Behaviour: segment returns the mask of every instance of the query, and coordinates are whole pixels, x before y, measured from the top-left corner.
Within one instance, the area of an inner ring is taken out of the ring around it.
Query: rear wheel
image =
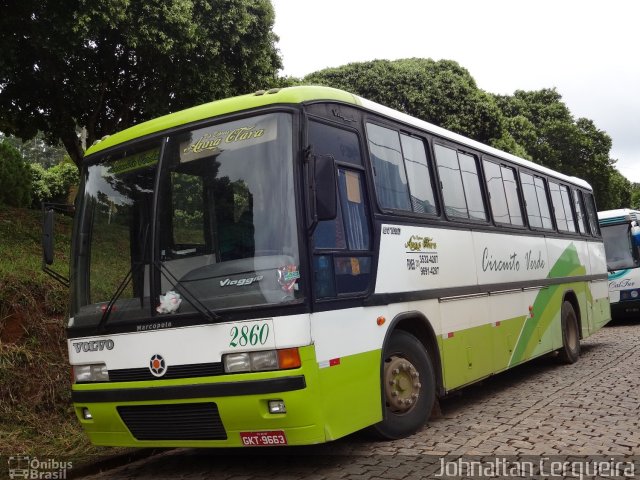
[[[383,420],[371,427],[371,431],[378,437],[384,439],[396,439],[405,437],[419,430],[427,421],[434,405],[435,395],[435,377],[431,360],[422,343],[409,333],[399,330],[393,332],[383,351],[382,391],[383,395]]]
[[[563,346],[559,352],[559,357],[562,362],[571,364],[576,362],[578,360],[580,353],[580,342],[578,322],[576,314],[572,304],[568,301],[564,301],[562,307],[562,334]]]

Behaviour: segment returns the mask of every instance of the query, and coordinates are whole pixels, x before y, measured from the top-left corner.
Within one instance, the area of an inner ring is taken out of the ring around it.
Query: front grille
[[[191,403],[188,404],[154,405],[132,406],[120,406],[116,408],[122,419],[135,438],[139,440],[223,440],[227,439],[227,435],[219,415],[216,403]]]
[[[219,361],[214,363],[179,365],[169,365],[165,374],[161,377],[156,377],[150,373],[149,368],[137,368],[109,370],[109,381],[114,382],[146,381],[150,380],[188,378],[210,376],[215,376],[224,374],[223,364]]]

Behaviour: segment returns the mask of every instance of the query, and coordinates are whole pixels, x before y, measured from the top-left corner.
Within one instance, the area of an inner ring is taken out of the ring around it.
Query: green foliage
[[[275,44],[273,7],[268,0],[151,0],[140,2],[125,0],[42,2],[38,0],[23,0],[19,2],[3,2],[0,26],[0,130],[28,139],[41,130],[52,145],[61,140],[76,165],[81,161],[82,150],[75,126],[86,126],[87,144],[141,121],[197,104],[274,85],[281,63]]]
[[[610,159],[611,139],[604,131],[599,130],[591,120],[584,118],[574,119],[559,93],[554,89],[543,89],[538,91],[516,91],[513,96],[495,96],[496,101],[506,119],[506,126],[509,133],[526,151],[534,161],[568,175],[576,176],[587,180],[592,186],[600,210],[628,207],[631,201],[631,184],[614,168],[615,161]]]
[[[68,290],[41,271],[41,212],[4,206],[0,211],[0,434],[0,457],[19,453],[38,457],[62,455],[73,457],[75,467],[97,455],[112,455],[114,450],[91,446],[78,421],[70,400],[71,390],[65,331],[66,317],[68,310]],[[56,218],[55,243],[57,247],[55,265],[68,266],[71,230],[71,219],[61,215]]]
[[[583,118],[575,120],[556,89],[544,89],[537,91],[517,91],[511,96],[491,95],[479,89],[468,71],[452,60],[413,59],[392,61],[382,60],[350,64],[313,73],[303,79],[301,83],[326,85],[347,90],[377,102],[566,174],[583,178],[592,184],[600,209],[618,208],[632,203],[631,185],[615,168],[615,161],[609,158],[611,139],[606,133],[598,129],[591,120]],[[282,81],[294,84],[300,81],[292,77]]]
[[[64,162],[53,167],[46,169],[39,164],[30,164],[32,187],[32,208],[39,208],[42,202],[70,203],[70,195],[75,189],[79,182],[79,176],[77,167],[73,164],[69,162]]]
[[[477,88],[475,81],[467,70],[454,61],[413,58],[393,61],[381,60],[350,64],[313,73],[303,79],[305,84],[321,84],[350,91],[366,98],[485,143],[490,143],[503,137],[504,128],[499,110],[492,96]]]
[[[67,156],[66,151],[63,146],[59,144],[54,145],[50,145],[46,142],[42,132],[38,132],[36,136],[24,142],[20,139],[12,136],[8,136],[0,132],[0,141],[7,142],[19,151],[25,162],[29,164],[34,163],[38,163],[48,168],[61,162]]]
[[[631,197],[630,208],[640,210],[640,183],[632,183],[631,186]]]
[[[2,142],[0,145],[0,204],[5,204],[18,207],[29,205],[31,198],[31,185],[29,172],[29,168],[24,162],[19,152],[8,143]]]

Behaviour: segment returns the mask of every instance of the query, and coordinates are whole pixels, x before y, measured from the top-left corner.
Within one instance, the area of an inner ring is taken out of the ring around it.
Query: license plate
[[[244,446],[266,446],[287,445],[287,440],[284,431],[281,430],[277,431],[270,431],[248,432],[240,432],[240,437]]]

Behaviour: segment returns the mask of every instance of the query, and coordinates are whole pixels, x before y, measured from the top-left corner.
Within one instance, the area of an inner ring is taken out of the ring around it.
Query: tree
[[[20,139],[12,136],[6,136],[0,132],[0,140],[8,143],[18,150],[26,163],[31,164],[39,164],[46,168],[49,168],[60,163],[68,156],[66,150],[61,144],[51,145],[47,144],[43,135],[40,131],[32,138],[24,142]]]
[[[40,208],[41,202],[68,203],[73,203],[72,198],[77,190],[79,179],[78,170],[67,156],[67,160],[60,163],[48,169],[37,163],[30,164],[32,188],[32,208]]]
[[[584,118],[574,119],[559,93],[554,89],[544,89],[537,91],[516,91],[513,96],[495,96],[497,104],[506,118],[506,125],[510,134],[518,144],[522,146],[535,162],[569,175],[586,179],[592,186],[600,209],[619,208],[620,202],[631,202],[631,185],[615,168],[615,161],[609,157],[612,141],[607,133],[597,128],[592,120]]]
[[[506,130],[502,122],[503,118],[492,96],[479,89],[468,71],[454,61],[413,58],[393,61],[383,60],[349,64],[341,67],[322,70],[311,74],[304,78],[303,82],[309,84],[320,84],[347,90],[366,98],[485,143],[491,144],[497,141],[509,142],[502,137]]]
[[[29,205],[31,198],[31,177],[29,168],[24,162],[19,152],[7,142],[0,142],[0,204],[5,204],[17,207],[23,207]]]
[[[87,143],[141,121],[193,105],[236,94],[263,88],[276,82],[276,75],[281,63],[275,44],[277,38],[273,32],[274,12],[269,0],[105,0],[98,2],[87,0],[67,0],[63,2],[48,0],[0,0],[0,46],[0,130],[28,140],[41,130],[51,145],[61,141],[74,162],[79,165],[83,152],[77,129],[85,126]]]

